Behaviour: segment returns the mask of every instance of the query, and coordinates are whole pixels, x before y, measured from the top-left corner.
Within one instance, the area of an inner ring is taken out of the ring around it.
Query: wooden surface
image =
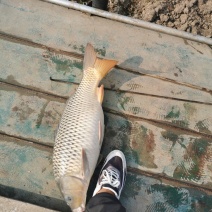
[[[211,80],[212,64],[212,49],[207,45],[163,34],[121,23],[89,15],[40,1],[27,0],[19,2],[12,0],[1,0],[0,5],[0,144],[0,195],[32,203],[55,210],[68,211],[67,207],[54,181],[51,159],[55,133],[68,97],[75,92],[82,78],[82,63],[85,46],[88,42],[92,43],[101,57],[108,57],[119,60],[118,64],[102,82],[105,86],[105,96],[103,104],[105,115],[105,135],[102,150],[104,157],[113,149],[119,149],[123,151],[127,159],[128,171],[127,181],[121,200],[126,207],[128,211],[209,211],[212,207],[212,108],[212,84]],[[96,182],[97,173],[95,173],[88,195],[89,199]],[[69,83],[51,81],[49,77],[69,81]]]
[[[3,197],[0,197],[0,207],[2,212],[11,212],[15,210],[17,212],[30,212],[28,211],[35,212],[55,212],[55,211],[43,208],[43,207],[36,206],[28,203],[26,203],[19,201]]]

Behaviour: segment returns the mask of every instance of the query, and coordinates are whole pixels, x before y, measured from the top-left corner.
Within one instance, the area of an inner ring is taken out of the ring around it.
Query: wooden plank
[[[211,105],[207,105],[188,102],[167,99],[163,99],[149,96],[144,96],[136,94],[128,93],[118,93],[107,91],[106,93],[108,97],[104,99],[103,106],[112,110],[116,111],[125,115],[129,115],[142,118],[164,123],[186,129],[194,130],[195,131],[210,135],[212,134],[212,109]]]
[[[13,0],[2,0],[0,4],[0,10],[1,18],[0,27],[2,32],[14,36],[24,38],[29,41],[70,52],[84,53],[85,45],[89,42],[95,45],[103,56],[111,57],[119,60],[119,66],[132,69],[136,72],[148,74],[155,77],[171,80],[177,83],[181,83],[211,92],[212,84],[210,79],[212,63],[212,51],[210,47],[204,44],[186,40],[126,24],[121,23],[94,16],[89,16],[80,12],[72,10],[40,1],[27,0],[21,3]],[[7,14],[10,14],[10,19],[7,18]],[[22,24],[17,26],[17,22]]]
[[[29,201],[30,198],[32,203],[37,204],[35,194],[45,195],[49,198],[49,202],[52,203],[52,198],[57,202],[61,197],[53,179],[52,166],[51,162],[52,154],[50,149],[39,145],[33,144],[19,140],[0,136],[1,155],[2,159],[0,168],[1,184],[14,187],[13,194],[7,194],[18,199],[19,197],[18,188],[22,190],[22,194],[27,191],[31,192],[32,197],[34,194],[34,199],[29,195],[22,196],[22,201]],[[145,176],[141,176],[128,172],[127,179],[121,198],[122,202],[128,211],[138,211],[142,208],[146,211],[158,210],[165,211],[165,209],[171,211],[186,211],[191,210],[204,209],[207,211],[212,208],[211,202],[212,204],[210,193],[205,192],[197,189],[193,189],[186,186],[181,186],[171,185],[161,182],[161,180]],[[68,211],[63,202],[63,204],[57,204],[56,210],[63,211]],[[44,205],[41,200],[40,203],[53,210],[53,206],[46,201]],[[4,196],[10,191],[4,186],[4,191],[0,190],[0,193],[4,192]],[[91,195],[87,198],[90,199]]]
[[[0,64],[2,72],[0,74],[0,79],[13,84],[25,86],[36,89],[39,89],[50,93],[67,97],[72,93],[75,87],[73,86],[62,83],[51,82],[49,79],[50,76],[56,79],[60,79],[67,80],[74,83],[80,83],[82,76],[82,59],[77,58],[72,55],[68,56],[52,52],[45,49],[35,48],[35,47],[17,43],[16,39],[8,41],[0,39],[0,45],[1,53]],[[212,103],[212,97],[209,93],[188,87],[171,83],[163,80],[144,75],[140,75],[121,69],[113,69],[103,81],[105,88],[113,90],[124,91],[128,91],[134,93],[139,93],[149,95],[155,95],[167,98],[172,98],[193,101],[199,101],[205,103]]]
[[[131,166],[145,171],[149,171],[154,173],[165,174],[176,179],[195,183],[203,186],[212,188],[211,179],[211,154],[212,140],[208,139],[203,136],[198,136],[185,131],[181,131],[158,123],[149,123],[145,121],[134,120],[128,117],[127,119],[114,115],[110,114],[106,116],[106,128],[104,142],[103,152],[106,153],[113,148],[117,148],[123,150],[127,156]],[[1,132],[9,135],[18,137],[53,146],[55,131],[56,130],[66,102],[58,102],[47,98],[47,97],[31,93],[20,92],[16,87],[16,91],[9,90],[10,86],[6,85],[0,92],[1,96],[0,103],[0,124]]]
[[[212,140],[201,136],[195,136],[186,132],[178,130],[157,124],[149,123],[145,121],[141,121],[120,117],[106,113],[105,116],[105,134],[103,146],[103,154],[107,154],[114,149],[121,149],[125,154],[129,166],[145,171],[159,174],[162,176],[168,176],[178,180],[192,182],[208,188],[212,188],[212,178],[211,174],[212,166],[211,162],[212,156]]]
[[[144,211],[178,211],[182,212],[193,211],[210,211],[212,208],[212,197],[204,192],[188,188],[181,186],[171,186],[163,183],[159,180],[150,178],[149,177],[141,176],[134,174],[128,173],[127,178],[126,185],[123,192],[121,199],[122,203],[126,207],[127,211],[133,211],[137,212]]]
[[[55,101],[55,99],[47,98],[42,97],[44,96],[37,95],[34,93],[31,95],[24,90],[24,92],[19,89],[17,93],[13,87],[11,91],[10,86],[1,86],[0,91],[0,124],[1,128],[0,131],[7,134],[19,137],[23,137],[30,140],[43,143],[52,146],[54,141],[56,129],[57,129],[61,116],[65,106],[65,101],[61,99],[61,102]]]
[[[1,156],[0,165],[0,188],[0,195],[28,202],[42,206],[48,208],[58,210],[67,211],[67,207],[65,202],[64,202],[53,176],[52,165],[52,149],[47,147],[42,146],[27,142],[21,140],[0,135],[0,158]]]
[[[184,89],[179,85],[179,89],[170,90],[169,96],[173,98],[178,95],[170,95],[174,92],[183,91],[180,100],[163,97],[150,96],[132,92],[137,85],[144,86],[139,81],[134,85],[130,79],[136,78],[136,75],[125,71],[116,69],[110,73],[108,77],[103,82],[106,86],[107,90],[105,93],[105,97],[103,106],[121,113],[165,123],[179,127],[210,135],[212,134],[212,120],[211,105],[204,104],[196,102],[189,102],[193,101],[201,100],[209,102],[212,101],[212,96],[203,92],[196,92],[196,90],[189,88]],[[77,85],[81,80],[82,76],[82,61],[76,58],[55,54],[31,47],[26,46],[1,40],[0,45],[2,49],[2,54],[0,66],[2,71],[0,74],[0,80],[17,85],[64,97],[70,96],[75,92]],[[66,79],[72,81],[74,84],[69,85],[64,83],[53,82],[48,78],[52,77],[58,79]],[[159,87],[156,86],[154,92],[155,95],[157,91]],[[182,99],[188,99],[189,101],[182,101]],[[151,83],[148,79],[145,83]],[[157,83],[161,80],[157,79]],[[115,92],[116,88],[119,92]],[[164,86],[164,93],[166,90]],[[160,82],[159,85],[164,83]],[[9,61],[6,63],[3,61]],[[137,89],[136,92],[140,91]]]
[[[0,208],[2,212],[7,212],[11,211],[24,212],[34,211],[39,212],[55,212],[52,210],[46,209],[42,207],[40,207],[27,203],[22,202],[7,198],[3,197],[0,197]]]

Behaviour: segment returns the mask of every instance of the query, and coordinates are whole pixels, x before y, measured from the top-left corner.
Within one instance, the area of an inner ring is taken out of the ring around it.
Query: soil
[[[196,35],[196,34],[211,38],[212,36],[212,0],[109,0],[109,11],[115,13],[128,16],[139,19],[158,24],[192,33]]]

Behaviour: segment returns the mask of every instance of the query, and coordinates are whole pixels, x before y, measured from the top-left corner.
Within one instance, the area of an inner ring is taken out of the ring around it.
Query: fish
[[[104,95],[104,85],[99,86],[100,82],[106,75],[119,61],[98,58],[93,46],[88,43],[86,47],[83,63],[83,76],[82,80],[73,96],[68,100],[61,118],[56,135],[53,151],[53,171],[55,179],[66,202],[73,212],[80,212],[85,210],[85,205],[88,187],[99,157],[104,135],[104,116],[102,108],[102,104]]]

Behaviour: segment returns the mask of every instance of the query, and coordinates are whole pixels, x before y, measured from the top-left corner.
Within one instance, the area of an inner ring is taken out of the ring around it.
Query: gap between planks
[[[25,38],[19,37],[12,35],[10,35],[1,31],[0,32],[0,39],[15,43],[17,43],[28,46],[42,49],[47,50],[54,53],[68,56],[83,60],[84,56],[85,55],[77,53],[73,52],[70,52],[54,48],[41,44]],[[187,83],[181,82],[167,78],[159,76],[138,72],[134,69],[131,68],[118,65],[116,65],[115,68],[119,69],[135,74],[139,76],[147,76],[160,80],[170,82],[174,84],[180,85],[198,90],[208,93],[212,95],[212,90],[210,89],[195,85]],[[194,101],[193,102],[204,104],[206,104],[202,102],[198,102]],[[178,99],[176,100],[183,101],[182,99]],[[161,97],[163,98],[167,98],[169,97]],[[171,99],[176,99],[174,98],[169,98]]]
[[[196,130],[182,128],[178,126],[174,126],[169,123],[167,123],[163,121],[159,121],[154,119],[150,119],[142,117],[138,117],[133,115],[126,114],[119,112],[113,110],[105,107],[103,107],[103,110],[114,115],[120,116],[126,119],[129,117],[132,120],[142,120],[150,123],[155,125],[155,124],[167,127],[171,129],[177,130],[188,135],[201,136],[205,138],[207,138],[212,139],[212,135],[207,134],[200,132],[194,131]],[[26,87],[18,85],[14,85],[14,84],[1,81],[0,80],[0,85],[7,86],[14,88],[14,92],[17,88],[18,89],[24,90],[27,94],[27,92],[31,92],[31,94],[55,101],[62,102],[60,103],[65,103],[68,99],[70,97],[62,97],[58,95],[53,94],[46,92],[40,91]]]
[[[142,175],[156,179],[160,180],[163,184],[164,183],[174,186],[178,185],[176,186],[185,187],[194,188],[205,192],[210,195],[212,194],[212,189],[205,187],[200,187],[202,186],[191,182],[188,182],[181,180],[174,179],[165,175],[152,172],[148,171],[144,171],[133,167],[127,166],[127,171],[138,175]],[[45,148],[44,150],[46,150],[50,152],[53,152],[53,145],[49,144],[50,145],[47,144],[39,143],[34,140],[27,139],[22,137],[18,136],[9,135],[0,131],[0,140],[2,136],[5,140],[14,139],[16,140],[17,144],[26,143],[26,142],[32,145],[33,145],[34,148],[36,148],[40,149]]]

